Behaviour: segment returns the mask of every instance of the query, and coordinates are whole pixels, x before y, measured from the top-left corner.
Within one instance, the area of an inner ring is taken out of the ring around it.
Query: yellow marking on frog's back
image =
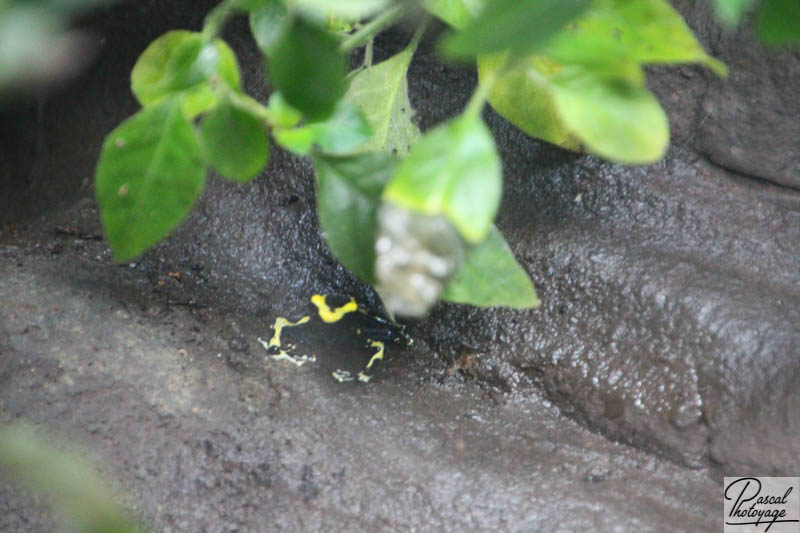
[[[304,316],[296,322],[292,322],[283,317],[277,317],[273,326],[274,334],[267,345],[270,347],[281,347],[281,341],[280,337],[283,328],[305,324],[310,320],[310,316]]]
[[[320,318],[327,323],[333,323],[339,321],[345,314],[356,311],[358,307],[355,299],[351,298],[349,302],[342,306],[331,310],[331,309],[326,302],[326,296],[324,295],[316,294],[311,297],[311,302],[317,307]]]
[[[372,347],[378,348],[378,350],[370,359],[368,363],[365,368],[370,369],[375,361],[383,359],[384,353],[384,343],[380,341],[372,341],[370,345]]]

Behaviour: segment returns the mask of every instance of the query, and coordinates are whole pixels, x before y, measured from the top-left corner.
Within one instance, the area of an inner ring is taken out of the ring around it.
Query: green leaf
[[[384,191],[384,199],[397,205],[429,215],[444,215],[468,242],[477,243],[484,239],[490,228],[498,208],[502,191],[502,177],[500,160],[491,134],[478,116],[464,115],[427,133],[415,144]]]
[[[300,19],[295,21],[290,30],[276,46],[269,57],[268,68],[270,81],[283,95],[288,103],[302,112],[311,120],[324,120],[331,114],[337,102],[345,91],[345,59],[339,50],[337,38],[318,27]]]
[[[304,126],[291,129],[277,129],[272,133],[280,146],[300,155],[307,155],[314,146],[331,155],[343,155],[355,153],[372,135],[372,130],[360,109],[352,103],[342,100],[337,105],[336,109],[329,119],[319,122],[310,123]]]
[[[102,222],[116,262],[121,262],[134,258],[149,248],[179,224],[202,191],[205,174],[200,148],[193,129],[183,114],[179,98],[169,98],[145,108],[124,122],[109,134],[104,144],[96,170],[95,187]]]
[[[576,20],[543,48],[543,54],[564,64],[580,64],[598,74],[611,74],[642,78],[638,65],[644,63],[679,63],[698,62],[704,64],[723,77],[728,72],[724,64],[708,55],[697,41],[680,14],[664,0],[597,0],[585,14]]]
[[[526,133],[569,149],[579,151],[584,149],[610,159],[626,163],[648,163],[661,159],[669,143],[669,127],[666,115],[655,97],[642,85],[628,79],[597,75],[581,67],[564,67],[541,56],[529,56],[515,68],[498,79],[489,95],[489,102],[503,116]],[[502,58],[493,56],[479,58],[479,76],[483,79],[502,64]]]
[[[264,124],[257,118],[246,111],[235,106],[226,99],[205,116],[198,131],[201,149],[207,163],[221,175],[234,181],[245,182],[257,175],[266,165],[269,153],[268,141]]]
[[[758,15],[757,26],[760,37],[767,43],[771,45],[781,45],[794,43],[800,40],[800,3],[796,0],[764,0]]]
[[[704,64],[720,76],[727,76],[727,69],[723,63],[707,54],[698,42],[681,16],[666,0],[605,0],[610,2],[612,12],[616,14],[621,25],[619,40],[623,47],[640,63],[681,63],[696,62]],[[614,29],[600,26],[604,29],[614,35]]]
[[[740,21],[743,15],[753,6],[754,0],[712,0],[713,5],[717,19],[727,26],[732,27],[736,26]]]
[[[371,138],[364,148],[371,151],[380,151],[401,155],[407,154],[411,146],[421,135],[419,129],[412,119],[412,110],[408,97],[407,71],[413,54],[412,50],[406,50],[378,64],[358,71],[350,80],[350,85],[344,99],[358,105],[364,112],[374,132]]]
[[[182,92],[181,95],[182,109],[185,117],[191,121],[217,105],[219,98],[217,92],[213,90],[209,84],[202,84]]]
[[[663,157],[669,142],[669,126],[667,118],[657,99],[645,88],[622,80],[604,79],[592,75],[574,66],[552,79],[554,104],[566,128],[574,133],[593,153],[625,163],[641,164],[655,161]]]
[[[271,116],[271,120],[275,128],[291,128],[298,124],[302,118],[302,114],[297,110],[288,104],[280,92],[275,92],[270,95],[267,108]]]
[[[488,99],[492,107],[503,117],[527,134],[571,150],[580,151],[582,146],[579,138],[562,121],[553,97],[553,89],[548,78],[560,70],[561,66],[540,56],[528,56],[515,68],[508,71],[493,83]],[[478,56],[478,73],[481,80],[493,78],[506,62],[507,53],[488,56]]]
[[[463,29],[476,19],[477,15],[481,10],[485,4],[485,0],[422,0],[421,4],[424,9],[459,30]]]
[[[119,506],[117,496],[108,484],[98,474],[98,469],[83,458],[86,454],[67,449],[51,435],[37,433],[21,424],[0,427],[0,471],[8,480],[44,494],[64,516],[69,517],[71,523],[59,529],[99,533],[135,533],[139,530],[127,516],[127,512]]]
[[[533,284],[524,269],[519,265],[505,240],[496,227],[492,226],[491,230],[484,241],[474,246],[468,251],[463,264],[446,286],[441,298],[448,301],[479,306],[506,306],[514,308],[530,308],[539,307],[539,302]]]
[[[726,72],[724,64],[706,54],[678,13],[665,0],[595,0],[592,7],[545,45],[538,55],[531,55],[518,60],[510,70],[500,72],[506,62],[505,55],[483,56],[478,59],[480,80],[486,80],[501,75],[490,91],[489,102],[499,113],[528,134],[574,150],[586,149],[605,157],[628,163],[646,163],[659,159],[666,149],[669,135],[667,120],[657,101],[645,87],[642,65],[648,63],[702,62],[723,76]]]
[[[330,154],[343,155],[352,153],[364,145],[372,136],[373,132],[366,118],[358,106],[343,100],[338,103],[332,116],[324,122],[312,123],[305,127],[312,129],[314,142],[321,150]]]
[[[655,47],[661,44],[652,45],[640,41],[633,47],[622,42],[622,35],[627,29],[619,14],[612,9],[602,9],[603,3],[597,2],[589,11],[568,26],[542,48],[540,55],[545,61],[550,62],[552,71],[556,71],[563,65],[580,65],[598,76],[623,78],[643,86],[645,78],[640,59],[636,56],[636,48],[648,45]]]
[[[388,6],[389,0],[289,0],[289,4],[293,10],[318,20],[322,20],[329,16],[348,19],[358,19],[376,14],[382,9]]]
[[[251,11],[249,17],[250,28],[256,42],[260,50],[266,55],[270,55],[275,47],[277,43],[279,43],[291,26],[291,21],[288,10],[285,4],[282,0],[262,0],[262,5]]]
[[[509,50],[523,54],[531,52],[542,45],[559,32],[568,22],[582,13],[590,5],[590,0],[495,0],[488,3],[475,20],[461,32],[450,36],[444,40],[444,51],[450,55],[471,57],[481,54],[493,53]]]
[[[341,263],[364,281],[374,284],[375,241],[377,221],[376,214],[383,188],[395,171],[398,160],[385,154],[371,153],[345,157],[314,156],[317,180],[317,202],[320,225],[331,250]]]
[[[215,102],[215,96],[210,89],[209,80],[215,77],[237,91],[240,87],[240,77],[235,55],[224,41],[217,39],[209,43],[204,42],[202,34],[183,30],[174,30],[166,33],[151,43],[138,59],[131,73],[131,87],[142,107],[155,103],[168,96],[188,91],[196,102],[189,100],[188,111],[204,110],[210,108]]]
[[[314,131],[306,127],[300,127],[289,129],[278,129],[273,131],[273,136],[278,145],[289,151],[298,155],[309,155],[314,145]]]

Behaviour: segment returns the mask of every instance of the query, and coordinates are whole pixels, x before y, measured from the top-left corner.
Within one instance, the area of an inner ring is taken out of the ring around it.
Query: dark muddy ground
[[[77,84],[4,112],[0,134],[0,418],[23,419],[57,430],[97,454],[141,518],[156,531],[390,530],[718,531],[722,475],[796,475],[800,466],[800,273],[799,120],[800,56],[764,50],[746,30],[724,34],[698,2],[676,3],[709,51],[729,64],[731,75],[725,82],[696,66],[653,69],[648,79],[669,112],[674,144],[662,163],[631,169],[568,153],[529,139],[489,110],[485,115],[502,150],[506,187],[498,225],[536,284],[543,306],[535,311],[482,310],[439,304],[427,320],[408,325],[415,342],[408,351],[391,346],[381,379],[366,385],[339,385],[318,368],[270,361],[258,343],[276,316],[292,314],[315,292],[355,296],[377,313],[376,296],[335,263],[318,233],[310,165],[275,149],[267,172],[245,188],[212,179],[191,218],[167,240],[134,264],[115,266],[102,239],[90,185],[102,137],[136,108],[126,84],[130,68],[145,44],[170,27],[198,28],[209,3],[148,1],[123,4],[91,19],[101,54]],[[424,46],[411,68],[410,96],[423,130],[459,111],[475,83],[474,72],[444,65]],[[38,501],[6,487],[0,493],[0,531],[45,531],[52,528]],[[226,35],[240,56],[249,92],[262,98],[267,92],[245,26],[239,20]],[[378,41],[378,60],[405,44],[402,33]],[[351,331],[308,333],[321,346]]]
[[[327,372],[268,360],[255,338],[269,336],[269,313],[261,317],[206,303],[209,294],[189,270],[180,282],[156,266],[112,266],[104,243],[71,235],[56,235],[33,244],[4,244],[0,257],[0,292],[3,296],[0,399],[3,420],[24,418],[68,436],[104,460],[107,472],[128,496],[131,507],[156,531],[383,531],[432,530],[665,531],[678,521],[691,531],[712,530],[719,520],[719,485],[704,471],[689,470],[626,445],[614,443],[568,419],[540,394],[510,395],[464,369],[441,373],[429,369],[432,353],[424,348],[403,351],[389,347],[389,360],[378,382],[338,385]],[[0,494],[0,531],[50,531],[50,518],[7,487]],[[17,228],[17,242],[24,243],[26,227]],[[92,238],[96,227],[79,225]],[[74,223],[75,210],[63,214]]]

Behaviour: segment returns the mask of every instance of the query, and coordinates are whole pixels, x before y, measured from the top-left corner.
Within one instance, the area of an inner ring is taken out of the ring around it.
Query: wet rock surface
[[[665,70],[654,82],[656,92],[669,110],[672,122],[679,121],[681,127],[673,137],[673,141],[707,157],[711,162],[731,172],[800,190],[800,145],[796,142],[800,135],[800,102],[793,96],[800,81],[800,52],[796,49],[769,49],[758,41],[750,23],[735,30],[725,30],[719,27],[709,14],[707,3],[682,0],[674,3],[683,14],[695,32],[700,35],[709,52],[726,63],[730,75],[723,79],[691,69],[681,68],[670,73]]]
[[[664,160],[648,167],[628,168],[568,153],[528,138],[489,110],[485,115],[502,150],[506,187],[498,225],[536,284],[543,306],[533,311],[484,310],[440,304],[427,320],[409,324],[414,350],[394,352],[382,381],[363,387],[343,387],[314,370],[266,362],[255,337],[267,335],[272,317],[289,313],[314,292],[351,294],[377,311],[376,295],[336,264],[320,236],[314,212],[313,177],[309,163],[274,149],[268,170],[248,187],[213,179],[188,222],[138,263],[115,267],[102,241],[89,184],[102,137],[136,108],[126,84],[130,68],[144,45],[168,28],[197,28],[208,5],[142,2],[121,5],[89,21],[105,44],[96,66],[79,85],[28,108],[6,111],[2,138],[3,199],[0,262],[0,413],[4,419],[23,418],[57,428],[100,454],[146,520],[161,531],[406,529],[417,524],[432,529],[672,530],[678,515],[690,531],[718,528],[719,474],[791,474],[800,468],[800,270],[800,197],[789,169],[798,149],[790,88],[797,90],[792,54],[770,56],[745,33],[723,34],[695,4],[679,5],[704,44],[731,66],[731,85],[694,66],[652,70],[649,81],[669,112],[675,143]],[[410,96],[423,130],[459,111],[475,83],[474,73],[444,65],[423,48],[410,69]],[[7,490],[0,493],[0,530],[42,530],[48,521]],[[250,94],[267,95],[245,24],[237,20],[226,36],[238,52]],[[404,45],[402,34],[378,40],[378,60]],[[780,77],[763,109],[750,98]]]
[[[411,361],[430,357],[426,351],[393,351],[382,379],[376,383],[342,385],[312,366],[296,367],[266,360],[254,341],[248,355],[227,347],[233,331],[249,339],[266,334],[266,322],[234,311],[170,304],[197,292],[179,287],[162,290],[137,268],[112,267],[94,258],[95,250],[69,257],[5,246],[0,257],[0,289],[7,305],[0,316],[2,343],[0,398],[3,419],[27,418],[67,436],[105,460],[105,470],[127,494],[132,507],[154,531],[377,531],[440,530],[661,531],[678,516],[691,530],[712,530],[718,522],[718,485],[703,472],[690,471],[622,444],[615,444],[565,418],[556,407],[533,392],[523,400],[509,399],[472,379],[453,375],[436,386],[421,378]],[[50,518],[7,487],[0,492],[0,528],[4,531],[51,531]]]

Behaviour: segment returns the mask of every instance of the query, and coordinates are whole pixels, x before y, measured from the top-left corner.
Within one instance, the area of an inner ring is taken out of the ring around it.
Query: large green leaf
[[[641,66],[641,62],[636,56],[636,46],[629,46],[622,42],[622,33],[629,30],[617,12],[609,8],[602,8],[603,2],[596,2],[593,8],[577,19],[543,47],[538,56],[537,63],[547,63],[552,74],[557,71],[564,65],[580,65],[598,76],[622,78],[634,83],[644,84],[644,72]],[[635,43],[640,47],[649,43]],[[654,48],[662,44],[657,43]]]
[[[449,36],[444,42],[444,50],[449,54],[457,56],[472,56],[509,50],[523,54],[528,53],[538,48],[554,36],[570,21],[582,13],[590,5],[590,0],[494,0],[489,2],[477,17],[459,33]]]
[[[369,284],[374,282],[374,265],[375,259],[374,244],[376,233],[376,212],[380,202],[381,191],[396,169],[397,159],[384,154],[370,153],[344,157],[324,156],[318,155],[314,157],[317,180],[317,202],[320,225],[331,250],[343,265]]]
[[[361,70],[351,78],[349,89],[343,98],[358,105],[364,112],[374,132],[371,138],[364,148],[371,151],[381,151],[401,155],[408,153],[410,147],[420,136],[420,131],[412,119],[412,109],[408,98],[407,71],[413,54],[413,50],[406,50],[380,63]]]
[[[289,30],[291,23],[291,19],[285,3],[281,0],[262,0],[261,5],[251,11],[249,17],[251,32],[260,50],[266,55],[271,54],[276,45],[281,41],[285,34]]]
[[[575,151],[581,150],[581,143],[577,135],[567,128],[561,118],[553,98],[553,90],[548,77],[561,70],[560,66],[540,56],[529,56],[515,68],[508,71],[494,83],[488,98],[490,104],[497,112],[527,134]],[[506,54],[478,56],[479,79],[494,78],[506,62]]]
[[[205,173],[200,147],[190,124],[183,114],[180,99],[174,96],[143,109],[112,131],[105,141],[96,170],[95,187],[102,222],[115,259],[120,262],[136,257],[162,238],[182,220],[202,191]]]
[[[656,161],[663,156],[669,141],[669,127],[667,117],[657,100],[644,86],[628,79],[597,75],[579,66],[565,67],[539,56],[531,56],[496,81],[488,100],[499,113],[528,134],[573,150],[583,149],[620,162],[640,164]],[[490,69],[499,67],[500,61],[496,56],[479,60],[479,73],[482,78],[490,75]]]
[[[646,163],[659,159],[667,147],[669,136],[668,124],[664,113],[654,96],[645,88],[642,64],[653,63],[700,62],[724,76],[726,67],[704,51],[678,13],[664,0],[595,0],[592,7],[545,45],[538,55],[530,55],[516,62],[511,69],[502,71],[507,55],[479,56],[479,77],[484,80],[500,76],[490,91],[489,102],[499,113],[528,134],[574,150],[586,149],[604,157],[628,163]]]
[[[625,163],[647,163],[655,161],[662,157],[669,143],[669,125],[666,115],[655,96],[645,88],[625,81],[598,78],[575,67],[571,72],[565,72],[552,79],[554,103],[566,128],[574,133],[593,153]]]
[[[464,263],[447,285],[441,297],[444,300],[478,306],[506,306],[516,308],[525,308],[538,307],[539,303],[533,284],[524,269],[519,265],[504,238],[493,225],[491,230],[484,241],[472,247],[467,253]]]
[[[800,41],[800,3],[796,0],[764,0],[758,15],[757,25],[760,36],[767,43],[773,45],[783,45]]]
[[[480,80],[497,79],[490,91],[489,102],[499,113],[528,134],[574,150],[585,149],[611,159],[631,163],[645,163],[660,159],[666,148],[669,136],[667,120],[657,101],[646,88],[642,65],[652,63],[701,62],[722,76],[727,72],[724,64],[709,56],[699,44],[680,15],[664,0],[595,0],[590,8],[542,47],[538,53],[513,61],[510,68],[505,68],[507,55],[500,54],[478,57]]]
[[[498,208],[502,191],[502,177],[500,161],[492,135],[479,117],[470,114],[462,116],[425,134],[413,147],[384,191],[384,199],[397,205],[431,215],[445,215],[464,238],[471,243],[479,243],[487,235]]]
[[[727,72],[724,64],[708,55],[697,41],[679,13],[664,0],[596,0],[590,9],[561,32],[543,48],[542,54],[564,64],[580,64],[599,74],[614,75],[632,78],[642,78],[638,64],[651,63],[682,63],[701,62],[722,76]]]
[[[311,120],[324,120],[333,112],[335,105],[346,89],[345,78],[345,57],[340,53],[337,39],[322,28],[298,18],[269,55],[268,68],[270,83],[282,93],[288,103],[302,112]]]
[[[224,100],[204,117],[198,132],[202,152],[208,164],[224,177],[241,182],[248,181],[258,174],[266,165],[269,153],[268,140],[264,124],[256,117],[244,110],[235,106],[228,100]]]
[[[621,45],[631,53],[635,59],[643,63],[676,63],[701,62],[715,70],[725,71],[724,65],[706,54],[679,13],[665,0],[604,0],[605,11],[615,16],[615,20],[601,19],[600,24],[592,27],[591,31],[617,37]]]
[[[166,33],[151,43],[138,59],[131,73],[131,88],[142,106],[147,106],[157,102],[166,97],[179,93],[188,93],[188,98],[183,99],[188,117],[211,108],[216,102],[216,96],[210,86],[209,81],[213,75],[237,91],[240,87],[240,76],[235,56],[229,46],[219,38],[207,44],[200,33],[181,30],[174,30]]]
[[[422,0],[421,4],[425,10],[457,29],[463,29],[476,19],[477,14],[480,12],[484,5],[486,0]]]

